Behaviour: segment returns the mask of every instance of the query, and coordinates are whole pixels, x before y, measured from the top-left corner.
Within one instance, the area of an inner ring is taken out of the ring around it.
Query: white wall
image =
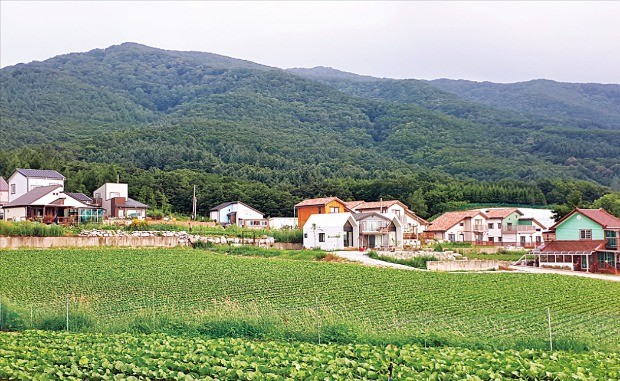
[[[347,212],[348,218],[337,217],[333,219],[326,216],[342,215],[346,213],[313,215],[304,226],[303,231],[303,246],[308,249],[317,248],[328,251],[344,249],[344,236],[345,238],[344,226],[347,222],[351,223],[353,230],[352,235],[352,239],[350,248],[357,248],[359,244],[359,228],[357,222]],[[321,232],[325,235],[325,242],[319,242]],[[316,223],[313,222],[320,218],[324,220]],[[318,219],[314,216],[320,216]]]
[[[26,208],[24,207],[14,207],[16,208],[3,209],[4,211],[4,219],[7,220],[19,221],[27,219],[26,218]]]
[[[0,203],[8,203],[9,201],[9,192],[7,191],[0,191]]]
[[[14,172],[8,181],[9,185],[9,202],[14,200],[28,192],[36,187],[54,185],[60,185],[62,191],[64,188],[64,180],[60,179],[29,178],[18,172]],[[16,186],[15,187],[15,193],[11,193],[12,185]]]
[[[210,212],[210,217],[211,219],[223,224],[230,224],[231,222],[228,216],[231,213],[236,212],[237,225],[242,227],[243,221],[241,220],[252,219],[263,219],[263,214],[259,213],[244,205],[239,203],[234,203],[223,208],[218,211],[214,211]]]
[[[295,228],[298,226],[298,219],[293,217],[276,217],[274,218],[270,218],[269,221],[269,227],[272,229],[281,229],[286,227]]]
[[[237,225],[241,226],[242,225],[242,221],[240,220],[251,219],[263,219],[263,214],[259,213],[248,207],[242,204],[238,203],[236,204],[232,204],[236,206],[237,216]]]

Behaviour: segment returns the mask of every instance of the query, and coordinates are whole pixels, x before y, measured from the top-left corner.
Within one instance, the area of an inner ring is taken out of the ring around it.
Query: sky
[[[244,59],[279,68],[326,66],[354,73],[379,77],[429,79],[445,78],[508,83],[543,78],[566,82],[620,83],[620,1],[598,2],[531,2],[427,2],[319,1],[278,2],[154,1],[127,2],[123,1],[20,1],[0,0],[0,67],[42,60],[61,54],[103,48],[129,41],[163,49],[204,51]]]

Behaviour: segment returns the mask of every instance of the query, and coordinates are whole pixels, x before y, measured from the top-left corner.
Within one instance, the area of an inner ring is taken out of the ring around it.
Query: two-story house
[[[488,217],[485,213],[475,210],[468,210],[466,211],[461,211],[447,212],[432,221],[425,231],[425,235],[430,238],[442,241],[457,242],[467,242],[481,244],[488,241]]]
[[[543,234],[545,227],[533,217],[526,217],[518,208],[492,208],[479,210],[485,213],[488,217],[487,223],[488,231],[487,235],[489,244],[528,247],[532,248],[540,245],[543,241]]]
[[[30,169],[16,169],[14,173],[9,177],[8,182],[9,190],[8,201],[11,202],[38,187],[46,186],[59,185],[64,191],[64,185],[65,177],[61,174],[54,170]]]
[[[147,205],[132,199],[128,197],[128,184],[122,183],[106,183],[93,192],[93,202],[104,209],[108,218],[131,218],[142,219],[146,218]]]
[[[354,201],[345,203],[355,212],[366,213],[372,212],[379,213],[395,217],[399,220],[403,227],[403,232],[405,237],[411,239],[417,239],[419,234],[423,233],[426,227],[430,223],[418,216],[399,200],[381,200],[376,202],[372,202]]]
[[[298,220],[298,227],[303,228],[310,217],[315,214],[345,213],[351,211],[342,200],[337,197],[328,197],[324,198],[306,199],[295,205],[295,209]]]
[[[618,239],[620,235],[620,219],[612,215],[603,209],[583,209],[577,208],[571,212],[551,227],[555,234],[556,239],[546,244],[538,250],[532,251],[536,256],[536,265],[543,267],[553,267],[566,268],[578,271],[583,271],[620,274],[620,252],[618,246]]]
[[[359,247],[373,249],[381,249],[403,247],[403,225],[401,221],[397,216],[385,213],[371,212],[364,212],[362,213],[354,213],[353,217],[359,225]]]
[[[258,229],[263,228],[268,228],[268,220],[264,218],[264,214],[248,205],[240,201],[234,202],[226,202],[216,206],[210,210],[210,219],[224,225],[235,225],[243,227]]]

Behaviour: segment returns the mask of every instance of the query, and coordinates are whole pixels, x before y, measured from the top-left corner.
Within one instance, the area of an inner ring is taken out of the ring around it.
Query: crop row
[[[40,331],[27,331],[21,334],[0,334],[0,378],[25,380],[74,378],[95,380],[142,379],[168,379],[172,380],[213,379],[275,380],[296,379],[321,380],[325,379],[342,380],[358,379],[363,380],[386,379],[388,374],[388,366],[392,361],[394,379],[422,380],[507,380],[511,379],[588,380],[620,379],[620,355],[598,352],[574,353],[527,350],[488,351],[459,348],[424,348],[412,345],[386,347],[360,344],[338,345],[251,341],[240,339],[203,340],[155,335],[131,335],[71,334]]]
[[[27,314],[30,307],[36,315],[44,311],[65,312],[66,295],[70,295],[72,309],[87,312],[99,320],[111,320],[132,315],[181,316],[190,319],[208,319],[223,310],[230,317],[267,316],[290,320],[292,315],[301,315],[309,327],[315,324],[315,310],[325,320],[357,322],[377,334],[444,335],[448,332],[469,341],[509,338],[525,340],[547,338],[547,308],[550,308],[554,334],[561,338],[583,342],[592,348],[619,350],[620,346],[616,339],[620,334],[620,284],[582,278],[545,275],[495,273],[491,274],[455,274],[415,272],[368,268],[355,265],[227,256],[189,249],[177,250],[88,249],[82,250],[18,251],[0,253],[0,293]]]

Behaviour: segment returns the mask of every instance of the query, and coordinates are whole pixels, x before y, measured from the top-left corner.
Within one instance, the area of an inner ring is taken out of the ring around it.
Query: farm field
[[[448,346],[493,349],[545,349],[549,347],[547,308],[551,311],[554,349],[620,351],[620,283],[554,275],[491,273],[480,274],[415,272],[363,267],[353,264],[271,258],[254,258],[217,254],[195,249],[110,249],[98,249],[1,251],[0,256],[0,293],[3,301],[3,328],[64,330],[68,301],[71,331],[111,333],[129,332],[134,333],[164,332],[170,334],[218,338],[231,337],[298,342],[330,342],[334,343],[403,344],[416,343],[423,346]]]
[[[330,344],[292,343],[269,341],[250,341],[243,339],[211,339],[172,337],[161,334],[77,334],[42,331],[27,331],[21,334],[0,334],[0,378],[31,380],[35,374],[42,379],[59,379],[66,378],[104,380],[133,379],[166,379],[189,380],[197,379],[260,380],[308,379],[317,380],[387,379],[389,362],[393,361],[393,377],[398,380],[582,380],[616,380],[620,378],[620,354],[599,352],[569,353],[560,351],[550,352],[538,350],[476,350],[449,347],[439,348],[424,348],[416,345],[382,346],[363,344]]]

